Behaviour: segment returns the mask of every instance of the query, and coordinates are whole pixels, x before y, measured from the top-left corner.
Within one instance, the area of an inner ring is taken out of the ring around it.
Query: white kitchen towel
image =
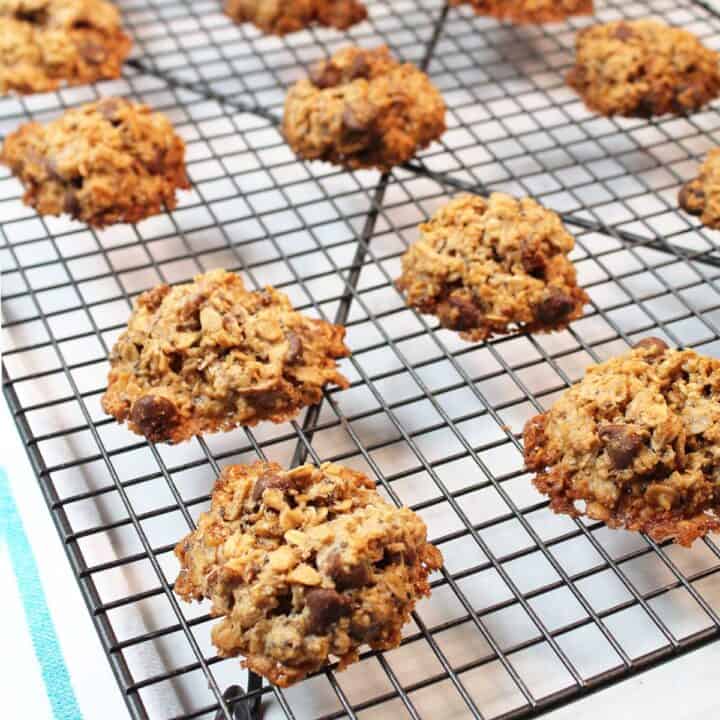
[[[3,639],[3,655],[0,659],[0,683],[3,699],[2,717],[38,720],[128,720],[129,716],[72,573],[53,522],[5,402],[0,399],[0,436],[3,440],[0,462],[0,585],[3,589],[3,601],[0,616],[0,635]]]

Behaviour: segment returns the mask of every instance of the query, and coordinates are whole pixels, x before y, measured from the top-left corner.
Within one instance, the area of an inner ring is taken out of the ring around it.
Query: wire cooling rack
[[[526,419],[549,405],[591,363],[621,351],[647,333],[715,355],[720,354],[719,238],[676,209],[676,193],[720,135],[720,113],[712,108],[689,117],[647,121],[602,118],[589,113],[563,82],[576,31],[591,19],[529,29],[499,24],[434,0],[369,2],[370,20],[346,34],[319,29],[279,39],[230,23],[216,1],[136,0],[120,3],[136,48],[122,80],[47,94],[0,100],[0,133],[5,134],[30,117],[44,120],[101,95],[118,94],[146,102],[169,115],[186,141],[192,188],[174,212],[98,232],[64,218],[41,218],[20,203],[21,186],[4,171],[0,178],[4,331],[3,387],[77,579],[131,713],[136,718],[258,718],[261,705],[265,718],[528,718],[711,640],[720,632],[720,547],[709,537],[689,550],[552,514],[524,471],[519,435]],[[360,662],[338,675],[332,668],[287,691],[269,686],[213,652],[207,605],[180,605],[170,590],[178,569],[171,549],[208,505],[208,493],[220,466],[261,456],[287,464],[305,459],[338,461],[367,472],[393,501],[409,505],[423,517],[446,560],[395,651],[363,654]],[[134,295],[160,282],[180,282],[219,265],[239,270],[253,288],[270,283],[284,290],[300,310],[346,324],[353,356],[342,363],[352,388],[327,392],[323,402],[295,422],[210,436],[174,447],[149,445],[102,414],[99,402],[106,380],[108,350],[124,326]],[[560,212],[578,242],[572,258],[592,299],[585,316],[564,332],[533,336],[516,334],[473,345],[407,309],[392,282],[419,223],[460,189],[530,194]],[[399,56],[425,67],[448,103],[448,129],[441,141],[389,176],[297,162],[277,131],[285,91],[307,64],[351,41],[370,46],[385,42]],[[653,15],[695,32],[710,46],[720,50],[720,18],[694,0],[597,1],[599,20]]]

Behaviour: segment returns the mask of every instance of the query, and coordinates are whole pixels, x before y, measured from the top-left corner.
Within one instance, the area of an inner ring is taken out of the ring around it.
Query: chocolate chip
[[[614,468],[619,469],[624,469],[630,466],[643,444],[643,440],[637,429],[632,426],[617,424],[610,424],[600,428],[598,432],[600,439],[604,444],[607,453]]]
[[[56,180],[63,180],[63,178],[59,171],[56,161],[54,157],[44,157],[42,160],[43,167],[44,166],[49,177]]]
[[[470,299],[461,296],[451,295],[447,301],[449,305],[457,310],[457,314],[453,324],[453,328],[460,331],[473,329],[482,326],[483,315],[480,309],[474,305]]]
[[[651,92],[640,98],[636,106],[630,114],[634,117],[645,119],[651,119],[658,111],[658,107],[661,105],[662,97],[655,93]]]
[[[181,374],[184,363],[184,358],[182,354],[183,353],[173,352],[168,355],[169,365],[171,371],[177,374]]]
[[[258,502],[262,497],[266,489],[277,487],[277,484],[273,482],[273,478],[277,476],[262,476],[256,480],[251,494],[251,498],[254,502]]]
[[[63,211],[76,218],[80,212],[80,204],[76,192],[70,188],[66,188],[63,199]]]
[[[306,595],[306,605],[309,611],[309,625],[308,629],[311,634],[325,634],[331,625],[335,623],[342,617],[350,615],[351,611],[350,600],[333,590],[319,588],[309,591]]]
[[[660,338],[654,337],[645,337],[634,345],[635,348],[643,348],[647,350],[650,355],[656,357],[664,353],[669,347],[665,341]]]
[[[169,431],[177,424],[178,418],[177,410],[174,404],[166,398],[152,395],[145,395],[134,402],[130,416],[131,421],[137,425],[142,434],[152,441],[163,441],[168,439]]]
[[[338,86],[342,80],[342,70],[330,60],[316,64],[309,70],[309,78],[316,87],[323,89]]]
[[[539,322],[549,325],[562,320],[572,313],[575,308],[575,303],[574,299],[556,288],[551,288],[549,296],[536,305],[535,310],[535,316]]]
[[[35,10],[25,9],[19,9],[15,11],[14,15],[17,20],[30,23],[36,25],[45,25],[48,19],[48,15],[46,9],[39,9]]]
[[[292,593],[289,592],[284,595],[279,596],[277,599],[277,606],[273,609],[271,613],[273,616],[282,615],[291,615],[293,608],[292,597]]]
[[[355,56],[350,66],[348,74],[349,79],[364,78],[369,78],[371,73],[371,67],[367,60],[365,53],[360,53]]]
[[[107,56],[107,50],[102,45],[89,41],[80,46],[79,49],[80,54],[89,64],[100,64],[106,60]]]
[[[288,350],[285,359],[286,363],[290,364],[294,364],[303,359],[303,347],[301,339],[295,332],[289,331],[286,336],[288,343]]]
[[[157,175],[165,173],[165,165],[166,153],[164,148],[156,148],[152,158],[147,162],[146,166],[150,173]]]
[[[270,411],[278,409],[282,406],[287,403],[287,391],[275,390],[271,390],[264,392],[259,391],[252,393],[252,401],[255,406],[260,409]],[[269,385],[273,382],[271,381],[264,381]],[[254,388],[257,390],[257,386]]]
[[[626,24],[621,22],[617,27],[614,33],[614,37],[619,40],[625,41],[635,36],[635,33],[631,27]]]
[[[414,565],[417,559],[417,554],[414,548],[406,547],[403,551],[397,552],[398,551],[390,552],[386,550],[385,551],[380,561],[376,564],[378,568],[383,569],[393,564],[397,564]]]
[[[372,126],[375,116],[369,106],[357,108],[350,104],[346,104],[343,111],[342,120],[344,127],[355,132],[365,132]]]
[[[350,634],[357,642],[372,643],[377,640],[382,636],[383,627],[382,623],[370,621],[368,624],[362,624],[358,622],[352,622],[350,628]]]
[[[292,481],[285,476],[275,473],[267,475],[264,475],[257,479],[252,491],[251,498],[254,502],[258,502],[262,497],[265,490],[273,488],[284,491],[294,486]]]
[[[321,570],[333,580],[337,589],[342,590],[358,588],[368,584],[370,577],[370,573],[368,565],[362,560],[356,564],[344,565],[342,561],[341,553],[337,551],[332,551],[322,564]]]
[[[126,100],[119,98],[106,98],[99,101],[96,105],[97,111],[106,119],[114,125],[120,124],[120,110],[128,104]]]
[[[533,277],[538,278],[543,278],[545,274],[546,263],[544,257],[537,246],[528,240],[521,241],[521,263],[526,272]]]

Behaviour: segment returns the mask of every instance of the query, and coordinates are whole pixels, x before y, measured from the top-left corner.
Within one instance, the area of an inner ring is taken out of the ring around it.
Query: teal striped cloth
[[[25,616],[24,620],[29,631],[28,641],[32,644],[52,712],[54,720],[79,720],[82,716],[74,693],[40,578],[36,561],[15,502],[5,470],[0,467],[0,549],[8,555],[14,578],[0,577],[3,588],[8,588],[8,582],[16,586]]]

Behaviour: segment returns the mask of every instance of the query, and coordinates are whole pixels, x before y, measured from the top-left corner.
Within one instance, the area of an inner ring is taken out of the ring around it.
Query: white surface
[[[720,713],[720,701],[717,696],[717,671],[720,661],[720,643],[715,643],[672,661],[577,703],[573,703],[548,715],[553,720],[642,720],[654,718],[658,720],[695,720],[699,718],[716,718]]]

